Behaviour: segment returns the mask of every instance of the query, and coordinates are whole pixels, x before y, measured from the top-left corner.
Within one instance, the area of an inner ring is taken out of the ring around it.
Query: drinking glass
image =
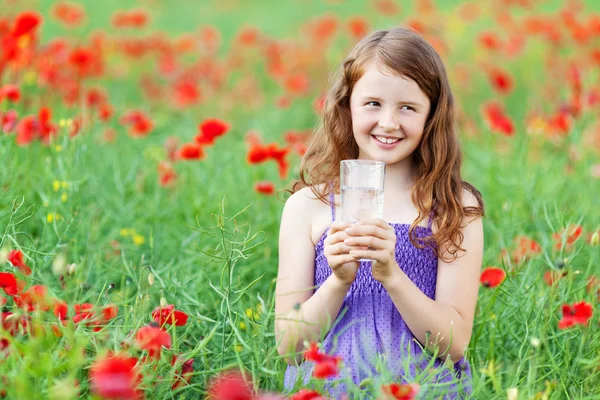
[[[383,217],[384,188],[385,166],[385,162],[366,160],[342,160],[340,168],[341,212],[341,217],[342,221],[352,222]],[[366,258],[359,261],[371,261]]]

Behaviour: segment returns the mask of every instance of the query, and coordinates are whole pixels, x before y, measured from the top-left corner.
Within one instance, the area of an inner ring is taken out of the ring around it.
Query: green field
[[[464,156],[462,177],[481,191],[486,205],[484,265],[505,269],[508,278],[496,288],[481,287],[468,356],[473,372],[473,399],[504,399],[517,388],[519,399],[596,399],[600,392],[599,282],[592,277],[600,275],[600,3],[596,1],[433,1],[430,10],[420,1],[293,0],[289,1],[191,0],[77,1],[84,14],[80,23],[58,20],[55,1],[6,0],[0,7],[0,123],[0,270],[26,282],[16,295],[4,287],[3,328],[0,332],[0,396],[35,399],[102,398],[89,381],[91,366],[111,351],[139,358],[140,390],[146,398],[204,398],[209,380],[228,368],[243,368],[259,391],[282,393],[285,364],[277,353],[273,329],[279,222],[290,184],[297,178],[301,152],[289,143],[289,132],[310,132],[320,121],[315,105],[326,89],[330,73],[356,40],[348,31],[347,22],[358,16],[372,29],[419,23],[444,58],[458,106],[458,124]],[[153,322],[151,312],[162,304],[172,304],[190,317],[184,326],[167,326],[172,343],[157,359],[142,360],[149,352],[135,340],[137,330]],[[169,158],[169,148],[177,154],[199,134],[199,124],[212,118],[226,122],[230,129],[211,144],[203,145],[203,159]],[[275,160],[257,164],[248,162],[251,132],[260,136],[261,143],[288,147],[289,172],[282,175]],[[594,313],[587,323],[559,329],[562,304],[589,303]],[[92,303],[98,318],[104,306],[118,305],[118,314],[103,323],[78,323],[74,304]],[[27,10],[40,16],[40,26],[10,42],[15,19]],[[151,129],[136,136],[122,117],[137,109],[153,122]],[[514,129],[507,135],[485,112],[490,101],[499,103]],[[115,22],[116,12],[143,10],[147,21],[131,28]],[[9,252],[20,249],[33,273],[25,275],[8,260]],[[183,362],[193,358],[193,372],[173,390]],[[67,303],[69,311],[63,324],[53,311],[57,298]],[[258,193],[254,185],[265,180],[274,184],[274,195]],[[258,32],[255,40],[240,41],[239,31],[252,26]],[[512,82],[505,92],[492,77],[497,72]],[[21,93],[18,100],[1,91],[12,84]],[[498,44],[485,47],[483,33],[494,34]],[[41,296],[32,295],[31,285],[43,285],[47,291]],[[101,119],[99,108],[108,105],[113,113]],[[50,109],[50,119],[44,123],[38,111]],[[356,387],[349,398],[359,398],[365,394]],[[323,382],[313,381],[309,387],[318,390]],[[331,36],[322,34],[325,19]]]

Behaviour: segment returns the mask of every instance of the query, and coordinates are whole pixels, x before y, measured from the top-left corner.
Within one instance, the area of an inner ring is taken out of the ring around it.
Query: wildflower
[[[13,103],[18,102],[21,98],[21,93],[19,87],[13,84],[9,84],[0,88],[0,102],[4,99],[6,99]]]
[[[161,326],[167,324],[171,325],[182,326],[186,324],[188,319],[188,315],[181,311],[175,310],[173,304],[169,304],[166,306],[160,306],[154,309],[152,313],[152,318]]]
[[[381,389],[386,396],[385,399],[408,400],[413,400],[418,393],[420,388],[418,384],[408,384],[390,383],[392,384],[382,385]]]
[[[80,25],[85,17],[85,12],[84,8],[80,5],[64,1],[62,1],[54,5],[52,9],[52,15],[60,22],[67,27],[76,27]]]
[[[195,138],[196,142],[200,145],[210,145],[214,144],[214,140],[219,137],[223,135],[230,129],[230,125],[222,120],[216,119],[208,119],[199,124],[198,129],[199,127],[200,132]]]
[[[132,239],[134,243],[134,244],[138,246],[143,244],[144,242],[145,244],[145,238],[141,235],[136,233],[132,235]]]
[[[254,399],[253,389],[251,383],[247,381],[241,373],[236,371],[227,371],[212,380],[208,389],[208,400],[250,400]]]
[[[174,390],[184,385],[189,384],[192,377],[194,371],[193,366],[194,359],[189,359],[182,363],[180,371],[175,374],[175,381],[170,389]],[[172,359],[171,365],[174,366],[179,362],[179,358],[174,355]]]
[[[179,158],[185,160],[198,160],[204,158],[204,153],[202,147],[196,143],[188,143],[183,145],[179,151]]]
[[[136,358],[119,355],[114,355],[110,353],[105,356],[95,361],[90,370],[90,379],[91,389],[93,393],[103,398],[122,399],[140,399],[144,396],[137,388],[141,381],[141,375],[137,372],[136,365],[138,360]]]
[[[47,221],[48,223],[52,223],[55,221],[59,221],[63,219],[61,215],[57,213],[53,212],[47,214]]]
[[[129,126],[129,134],[134,137],[139,137],[148,135],[154,128],[154,124],[152,120],[143,112],[139,110],[133,110],[124,114],[120,119],[121,124]]]
[[[518,398],[518,388],[514,387],[507,389],[507,400],[517,400]]]
[[[311,342],[309,349],[306,350],[304,354],[306,360],[315,362],[315,366],[313,372],[313,376],[319,379],[323,379],[335,376],[339,373],[339,364],[342,358],[338,356],[332,356],[325,353],[321,352],[315,342]]]
[[[326,398],[322,396],[319,392],[312,390],[306,389],[302,389],[299,391],[290,398],[290,400],[326,400]]]
[[[514,136],[514,126],[512,120],[505,114],[503,109],[501,105],[495,102],[489,102],[485,104],[484,103],[482,111],[485,119],[489,125],[491,130],[504,134],[506,136]]]
[[[503,269],[494,267],[487,267],[482,273],[480,277],[480,281],[482,285],[488,288],[493,288],[498,286],[504,281],[506,277],[506,273]]]
[[[598,246],[600,242],[600,231],[595,231],[591,236],[589,241],[592,246]]]
[[[562,309],[562,314],[563,316],[558,325],[559,329],[563,329],[579,324],[586,326],[593,313],[592,306],[584,301],[573,304],[572,306],[568,304],[563,304]]]
[[[149,325],[150,326],[145,326],[139,329],[136,336],[136,344],[140,349],[148,351],[150,358],[160,358],[160,354],[162,347],[169,348],[171,347],[171,337],[167,332],[155,326]]]
[[[20,290],[18,286],[17,280],[13,274],[5,272],[0,272],[0,287],[4,290],[7,295],[12,296],[16,295]]]
[[[583,232],[583,228],[579,225],[572,225],[556,233],[553,234],[552,237],[555,242],[555,249],[560,250],[565,243],[567,248],[572,247],[576,241],[580,238]],[[563,244],[563,236],[564,238],[564,242]]]
[[[491,82],[493,88],[499,93],[504,95],[508,94],[512,91],[514,87],[513,78],[509,74],[509,73],[497,67],[489,68],[488,75]]]
[[[260,181],[255,184],[254,188],[256,192],[267,195],[273,195],[275,191],[275,187],[273,183],[269,181]]]
[[[347,22],[347,28],[351,36],[354,40],[358,40],[366,35],[369,31],[369,24],[366,18],[359,16],[350,18]]]
[[[17,268],[25,275],[30,275],[31,273],[31,269],[26,265],[24,260],[24,256],[21,250],[13,250],[9,252],[8,256],[8,260],[13,266]]]

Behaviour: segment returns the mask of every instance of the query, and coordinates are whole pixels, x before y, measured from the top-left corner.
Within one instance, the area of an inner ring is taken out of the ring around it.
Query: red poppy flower
[[[12,133],[15,128],[17,124],[18,116],[17,112],[12,109],[0,114],[0,129],[5,133]]]
[[[67,27],[76,27],[80,25],[85,17],[85,10],[81,5],[64,1],[62,1],[54,5],[52,9],[52,14],[54,18],[55,18]]]
[[[358,40],[365,36],[370,31],[368,20],[364,17],[360,16],[356,16],[350,18],[347,22],[347,27],[351,37],[355,40]]]
[[[29,115],[24,117],[19,120],[15,128],[16,134],[16,144],[19,146],[24,146],[28,145],[36,139],[38,135],[37,130],[37,123],[34,116]]]
[[[145,136],[151,132],[154,127],[154,123],[152,121],[144,112],[138,110],[134,110],[126,113],[121,117],[120,122],[125,125],[129,125],[129,135],[136,137]]]
[[[256,27],[252,26],[245,26],[239,29],[237,36],[236,41],[243,46],[250,46],[255,45],[258,41],[259,33]]]
[[[503,269],[494,267],[487,267],[482,273],[480,277],[480,281],[482,285],[488,288],[493,288],[499,286],[503,282],[506,277],[506,273]]]
[[[506,116],[503,109],[501,105],[495,102],[487,102],[483,107],[482,111],[485,119],[489,125],[491,130],[501,133],[507,136],[512,136],[515,132],[513,123],[508,116]]]
[[[197,84],[193,82],[189,81],[181,81],[174,84],[172,88],[173,92],[173,100],[176,106],[181,107],[185,107],[193,105],[199,102],[201,98],[201,92]]]
[[[3,86],[0,90],[0,101],[1,101],[6,98],[9,101],[14,103],[19,101],[21,97],[21,94],[20,89],[17,85],[11,84]]]
[[[101,312],[101,318],[102,322],[107,322],[117,317],[118,313],[118,306],[116,305],[108,305],[103,308]]]
[[[53,312],[56,317],[60,320],[62,321],[67,319],[68,309],[68,305],[65,301],[59,300],[60,301],[56,301],[54,307]]]
[[[173,167],[169,162],[165,161],[161,161],[158,166],[159,176],[159,182],[161,186],[170,186],[177,179],[177,175]]]
[[[326,400],[326,397],[322,396],[319,392],[312,390],[306,389],[302,389],[299,391],[290,398],[290,400]]]
[[[24,260],[24,256],[21,250],[13,250],[9,252],[8,256],[8,260],[13,266],[17,268],[25,275],[30,275],[32,271],[31,270],[25,263]]]
[[[562,309],[562,319],[560,320],[558,325],[559,329],[564,329],[578,324],[582,325],[587,326],[589,320],[592,316],[593,312],[592,306],[584,301],[573,304],[572,306],[568,304],[563,304]]]
[[[495,67],[489,69],[488,74],[491,83],[493,88],[499,93],[505,95],[509,94],[513,90],[514,86],[513,78],[509,74],[509,73],[499,68]]]
[[[420,388],[418,384],[407,384],[391,383],[393,384],[384,385],[383,384],[381,388],[384,393],[392,399],[401,400],[413,400],[418,393]]]
[[[196,143],[185,143],[179,151],[179,158],[185,160],[199,160],[204,158],[204,153],[202,147]]]
[[[194,359],[188,359],[182,364],[179,372],[175,376],[175,381],[173,384],[171,389],[174,390],[187,384],[191,381],[192,377],[194,371],[193,366]],[[175,366],[178,361],[178,357],[174,355],[172,359],[171,365]]]
[[[109,353],[106,356],[95,361],[90,370],[90,379],[91,389],[93,393],[103,398],[110,399],[143,399],[143,393],[137,388],[141,381],[141,376],[137,370],[136,365],[138,360],[136,358],[119,355],[113,355]]]
[[[160,306],[153,310],[152,317],[161,327],[166,324],[180,326],[186,325],[188,319],[188,315],[181,311],[175,310],[173,304],[170,304],[164,307],[160,307]]]
[[[383,15],[387,17],[392,16],[398,14],[400,10],[398,5],[392,0],[374,0],[374,6],[376,11]]]
[[[33,285],[26,291],[21,294],[14,297],[15,303],[17,306],[28,312],[34,311],[35,309],[39,309],[43,311],[48,311],[50,308],[50,302],[48,298],[47,289],[44,285]]]
[[[479,43],[485,48],[489,50],[499,50],[501,47],[501,42],[497,35],[492,32],[480,32],[478,39]]]
[[[283,84],[284,87],[287,92],[293,95],[300,95],[305,94],[308,90],[310,81],[308,77],[305,73],[296,73],[285,78]]]
[[[214,144],[214,140],[219,137],[223,135],[230,129],[230,125],[222,120],[216,119],[208,119],[199,124],[199,128],[200,132],[195,138],[196,142],[201,145],[210,145]]]
[[[267,195],[273,195],[275,191],[275,187],[273,183],[269,181],[260,181],[255,184],[254,188],[256,192]]]
[[[565,244],[567,248],[572,247],[576,241],[580,238],[583,233],[583,227],[579,225],[573,225],[561,230],[561,231],[552,235],[553,239],[555,242],[555,250],[561,250],[563,243],[563,236],[566,236],[564,240]]]
[[[78,323],[83,321],[87,321],[87,325],[91,325],[92,321],[91,320],[95,317],[95,313],[93,310],[95,305],[88,303],[81,304],[75,304],[74,307],[75,314],[72,319],[74,323]]]
[[[148,351],[150,358],[160,358],[160,354],[162,347],[169,348],[171,347],[171,337],[167,332],[157,327],[149,325],[151,326],[145,326],[139,329],[136,336],[136,344],[140,349]]]
[[[228,371],[213,379],[210,384],[208,390],[208,400],[250,400],[255,399],[251,382],[245,380],[243,375],[236,371]]]
[[[517,245],[512,254],[512,258],[513,262],[518,263],[522,261],[526,258],[532,258],[542,252],[542,247],[538,242],[533,239],[526,236],[518,236],[514,239]]]
[[[0,285],[7,295],[14,296],[18,294],[19,290],[15,276],[11,273],[4,272],[0,272]]]
[[[31,11],[25,11],[20,14],[16,17],[12,33],[12,37],[18,38],[21,36],[34,33],[35,29],[39,26],[42,21],[42,17],[39,13]]]
[[[337,359],[328,359],[328,360],[316,363],[313,372],[313,376],[318,379],[325,379],[337,376],[339,372],[339,363]]]
[[[113,26],[117,28],[138,28],[142,27],[148,23],[149,19],[148,13],[144,10],[141,10],[137,10],[123,11],[118,11],[114,13],[111,21]]]

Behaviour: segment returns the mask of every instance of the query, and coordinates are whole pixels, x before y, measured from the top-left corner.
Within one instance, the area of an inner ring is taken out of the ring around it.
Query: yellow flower
[[[57,152],[61,152],[63,148],[61,145],[56,145],[55,147],[55,151]]]
[[[144,237],[143,236],[138,234],[134,234],[133,236],[133,240],[134,244],[138,245],[138,246],[144,243],[145,241]]]
[[[240,322],[239,326],[242,331],[246,331],[246,327],[247,329],[245,322]]]
[[[53,221],[58,221],[62,220],[62,216],[60,214],[56,213],[48,213],[47,216],[47,222],[50,223],[55,222]]]
[[[237,344],[235,347],[235,351],[237,352],[241,352],[243,350],[243,346],[241,344]]]
[[[61,198],[61,200],[63,203],[67,201],[68,197],[67,193],[62,193]]]
[[[120,235],[122,236],[126,236],[130,235],[131,231],[129,228],[124,228],[120,230]]]
[[[53,189],[55,192],[59,191],[61,186],[61,182],[57,180],[53,180],[52,185],[53,185]]]
[[[255,310],[251,308],[247,308],[245,311],[247,317],[253,320],[256,320],[260,318],[260,316]]]

